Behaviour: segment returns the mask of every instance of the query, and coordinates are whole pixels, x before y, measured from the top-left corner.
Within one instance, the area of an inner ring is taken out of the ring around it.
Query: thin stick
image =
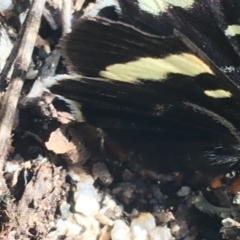
[[[40,25],[41,18],[42,14],[45,4],[45,0],[33,0],[32,6],[28,13],[26,20],[25,29],[23,36],[21,40],[19,49],[14,66],[13,73],[11,77],[11,81],[5,94],[3,99],[2,106],[0,112],[0,194],[6,194],[8,191],[3,175],[3,169],[6,157],[8,153],[8,147],[9,147],[14,120],[16,113],[17,104],[19,99],[26,74],[28,68],[30,63],[33,50],[37,36]]]
[[[59,50],[58,49],[54,49],[46,59],[44,65],[40,68],[39,73],[39,75],[35,81],[31,89],[27,95],[19,101],[20,108],[24,108],[33,104],[36,104],[42,96],[44,89],[43,79],[50,77],[55,75],[59,60],[61,55]]]
[[[71,27],[72,11],[72,1],[66,0],[62,0],[62,4],[63,3],[61,15],[62,15],[62,27],[63,29],[62,36],[64,36],[71,31]]]
[[[29,93],[20,102],[21,107],[25,107],[30,105],[36,103],[42,95],[44,89],[43,80],[44,79],[55,75],[55,71],[57,67],[61,54],[60,55],[60,50],[57,48],[49,55],[39,73],[38,77],[34,83]],[[62,22],[62,35],[63,37],[68,33],[71,31],[72,7],[72,1],[66,0],[62,0],[62,8],[61,12]]]

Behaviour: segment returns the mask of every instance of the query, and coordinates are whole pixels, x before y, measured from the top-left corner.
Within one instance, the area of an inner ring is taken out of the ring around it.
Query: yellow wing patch
[[[219,89],[215,90],[205,90],[204,93],[208,96],[214,98],[228,98],[232,97],[232,94],[228,91],[222,89]]]
[[[240,25],[229,25],[225,31],[225,35],[228,36],[233,37],[240,34]]]
[[[192,7],[194,3],[194,0],[138,0],[138,2],[139,6],[142,10],[154,15],[157,15],[166,11],[168,7],[174,6],[179,7],[186,9],[188,9]]]
[[[208,65],[194,55],[187,53],[182,53],[184,54],[166,56],[166,58],[153,58],[149,57],[139,58],[138,60],[125,63],[118,64],[114,64],[107,67],[106,66],[106,70],[100,72],[101,76],[109,79],[126,82],[137,83],[139,79],[146,80],[150,80],[161,81],[167,78],[167,75],[172,73],[175,74],[180,74],[190,76],[195,76],[204,73],[214,74]]]

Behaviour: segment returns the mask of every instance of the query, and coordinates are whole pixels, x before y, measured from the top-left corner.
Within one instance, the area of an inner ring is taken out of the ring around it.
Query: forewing
[[[121,20],[133,25],[138,28],[151,33],[162,36],[172,35],[173,29],[176,29],[189,38],[195,45],[209,56],[221,70],[225,72],[232,80],[239,84],[240,63],[239,58],[240,52],[239,48],[240,44],[240,2],[237,0],[232,0],[228,1],[224,0],[181,0],[177,1],[171,0],[118,0],[121,11]]]

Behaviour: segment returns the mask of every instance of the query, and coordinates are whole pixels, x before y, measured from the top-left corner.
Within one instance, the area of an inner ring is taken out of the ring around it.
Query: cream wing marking
[[[180,74],[190,76],[195,76],[203,73],[214,74],[207,64],[194,55],[187,53],[183,53],[178,55],[170,55],[164,58],[153,58],[147,57],[139,58],[138,60],[120,64],[114,64],[106,67],[106,70],[100,72],[100,76],[113,80],[123,81],[126,82],[137,83],[139,79],[146,80],[151,80],[160,81],[166,79],[168,74]]]
[[[186,9],[193,7],[194,1],[195,0],[138,0],[139,7],[144,11],[149,13],[153,15],[158,15],[166,11],[167,9],[168,8],[172,6],[179,7]]]
[[[240,25],[229,25],[225,31],[225,35],[231,37],[233,37],[237,35],[240,35]]]
[[[209,96],[207,97],[218,98],[228,98],[232,97],[232,94],[228,91],[221,89],[218,89],[214,90],[206,90],[204,91],[205,95]]]

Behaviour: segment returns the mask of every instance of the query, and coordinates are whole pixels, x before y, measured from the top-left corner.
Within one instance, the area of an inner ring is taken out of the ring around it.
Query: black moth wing
[[[179,39],[175,37],[160,37],[146,33],[126,24],[98,18],[100,19],[84,19],[80,21],[62,43],[64,53],[67,60],[83,77],[79,79],[66,79],[52,83],[46,82],[51,92],[81,103],[81,110],[85,118],[90,124],[103,129],[107,136],[118,142],[125,151],[130,153],[147,167],[162,172],[199,169],[224,172],[229,170],[226,166],[235,167],[238,162],[238,150],[240,138],[239,132],[240,116],[240,106],[239,89],[225,75],[214,71],[215,67],[200,57],[191,49]]]
[[[190,39],[195,45],[209,56],[221,70],[225,72],[234,81],[239,85],[240,61],[239,57],[240,55],[240,30],[239,26],[240,22],[240,2],[237,0],[224,1],[226,0],[204,0],[176,1],[172,1],[152,0],[148,1],[144,0],[118,0],[119,4],[122,11],[120,16],[121,20],[138,28],[147,32],[162,36],[168,36],[172,34],[174,29],[176,29]],[[158,13],[154,12],[154,7],[158,9]]]

